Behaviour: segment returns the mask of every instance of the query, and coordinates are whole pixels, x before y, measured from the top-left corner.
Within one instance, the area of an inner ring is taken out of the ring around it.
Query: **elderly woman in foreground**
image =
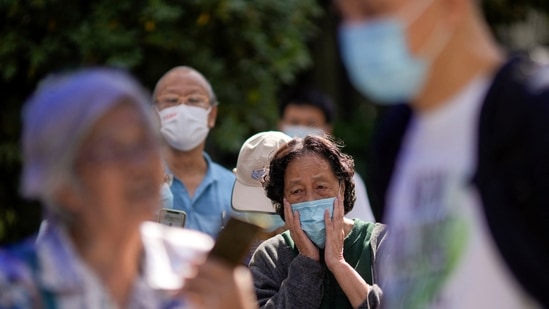
[[[253,255],[250,265],[258,299],[261,308],[373,308],[379,305],[381,292],[376,284],[376,254],[385,234],[385,225],[344,218],[344,215],[352,209],[355,201],[354,185],[352,178],[354,171],[354,163],[351,157],[341,152],[337,144],[325,137],[309,136],[302,138],[295,138],[278,149],[272,159],[263,184],[267,195],[272,201],[277,213],[285,220],[289,230],[263,242]]]
[[[24,164],[21,184],[22,194],[28,198],[38,199],[42,202],[48,223],[39,240],[32,239],[0,252],[0,308],[185,308],[193,304],[193,308],[256,308],[251,277],[245,268],[233,269],[215,260],[205,259],[214,242],[209,236],[197,232],[169,227],[148,221],[160,203],[160,192],[163,176],[157,132],[148,102],[149,97],[132,77],[125,73],[111,69],[96,68],[82,70],[46,80],[24,106],[22,143]]]

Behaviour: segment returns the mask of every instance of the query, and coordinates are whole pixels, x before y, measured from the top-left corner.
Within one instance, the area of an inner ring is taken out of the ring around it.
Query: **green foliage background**
[[[315,19],[323,14],[320,6],[315,0],[269,1],[226,0],[148,0],[92,1],[36,0],[30,1],[0,0],[0,77],[4,93],[0,118],[0,167],[4,184],[0,188],[0,241],[9,242],[35,231],[40,218],[39,208],[36,203],[20,200],[17,196],[20,165],[19,141],[20,129],[20,108],[40,80],[48,74],[85,66],[108,65],[126,68],[136,75],[150,91],[159,77],[170,68],[179,65],[189,65],[199,70],[210,80],[220,101],[220,109],[217,127],[211,132],[209,149],[218,160],[223,160],[222,153],[235,154],[245,139],[254,132],[273,128],[277,118],[275,92],[281,85],[291,83],[298,72],[312,66],[312,60],[306,44],[315,34]],[[234,162],[222,162],[231,167]]]
[[[40,220],[40,208],[36,202],[22,200],[17,196],[21,159],[19,144],[21,106],[42,78],[49,74],[85,66],[108,65],[126,68],[138,77],[145,87],[151,90],[160,76],[169,69],[178,65],[191,65],[208,77],[220,101],[220,109],[217,126],[210,134],[207,147],[212,157],[229,168],[234,165],[239,148],[246,138],[259,131],[276,128],[277,114],[277,95],[281,89],[298,81],[318,86],[334,98],[338,106],[335,135],[341,137],[347,145],[346,151],[355,156],[358,172],[364,172],[367,168],[368,137],[379,109],[358,94],[350,85],[338,57],[336,36],[337,16],[329,0],[96,0],[71,1],[65,0],[0,0],[0,88],[2,95],[0,119],[0,173],[2,177],[0,188],[0,243],[8,243],[35,232]],[[528,6],[547,12],[549,8],[548,0],[513,1],[509,0],[489,0],[482,2],[491,25],[506,24],[522,18]]]

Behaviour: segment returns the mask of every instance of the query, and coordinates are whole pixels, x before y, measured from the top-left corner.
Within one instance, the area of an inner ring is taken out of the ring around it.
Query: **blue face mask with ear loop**
[[[322,129],[313,127],[309,127],[301,125],[284,125],[282,131],[286,134],[291,137],[298,137],[303,138],[307,136],[307,135],[322,136],[324,135],[324,131]]]
[[[292,204],[291,205],[293,211],[298,211],[302,230],[318,248],[324,248],[326,239],[326,228],[324,218],[325,209],[328,209],[330,218],[333,216],[334,202],[336,197],[322,199]]]
[[[285,224],[284,219],[283,221],[279,214],[270,214],[270,219],[269,224],[266,228],[265,226],[265,231],[270,233],[284,226]]]
[[[414,16],[405,23],[394,17],[380,17],[370,21],[342,25],[339,30],[339,40],[341,56],[353,85],[364,95],[371,98],[380,104],[396,104],[410,101],[421,91],[426,79],[429,66],[429,60],[411,55],[407,44],[406,27],[422,14],[434,0],[425,0],[415,12]]]
[[[259,225],[263,228],[266,233],[271,233],[278,229],[284,227],[285,223],[280,216],[276,213],[249,212],[244,211],[242,215],[245,220],[252,223]]]

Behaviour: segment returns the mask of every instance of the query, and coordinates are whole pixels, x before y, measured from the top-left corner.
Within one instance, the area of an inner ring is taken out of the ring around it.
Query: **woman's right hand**
[[[289,230],[290,230],[291,236],[297,248],[301,254],[310,258],[316,261],[320,260],[319,250],[309,238],[302,229],[298,212],[293,212],[290,203],[284,198],[284,212],[286,224]]]

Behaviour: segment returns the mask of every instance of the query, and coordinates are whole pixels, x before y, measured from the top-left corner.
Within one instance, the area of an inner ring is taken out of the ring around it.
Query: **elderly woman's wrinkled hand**
[[[302,229],[298,212],[293,213],[290,203],[284,198],[284,211],[286,224],[289,230],[297,248],[300,254],[308,257],[316,261],[320,260],[319,250],[305,233]]]
[[[344,214],[343,197],[340,193],[334,201],[334,209],[332,218],[331,219],[327,210],[325,213],[326,234],[325,255],[325,261],[327,266],[330,270],[337,265],[346,262],[343,255],[344,233],[343,222]]]

